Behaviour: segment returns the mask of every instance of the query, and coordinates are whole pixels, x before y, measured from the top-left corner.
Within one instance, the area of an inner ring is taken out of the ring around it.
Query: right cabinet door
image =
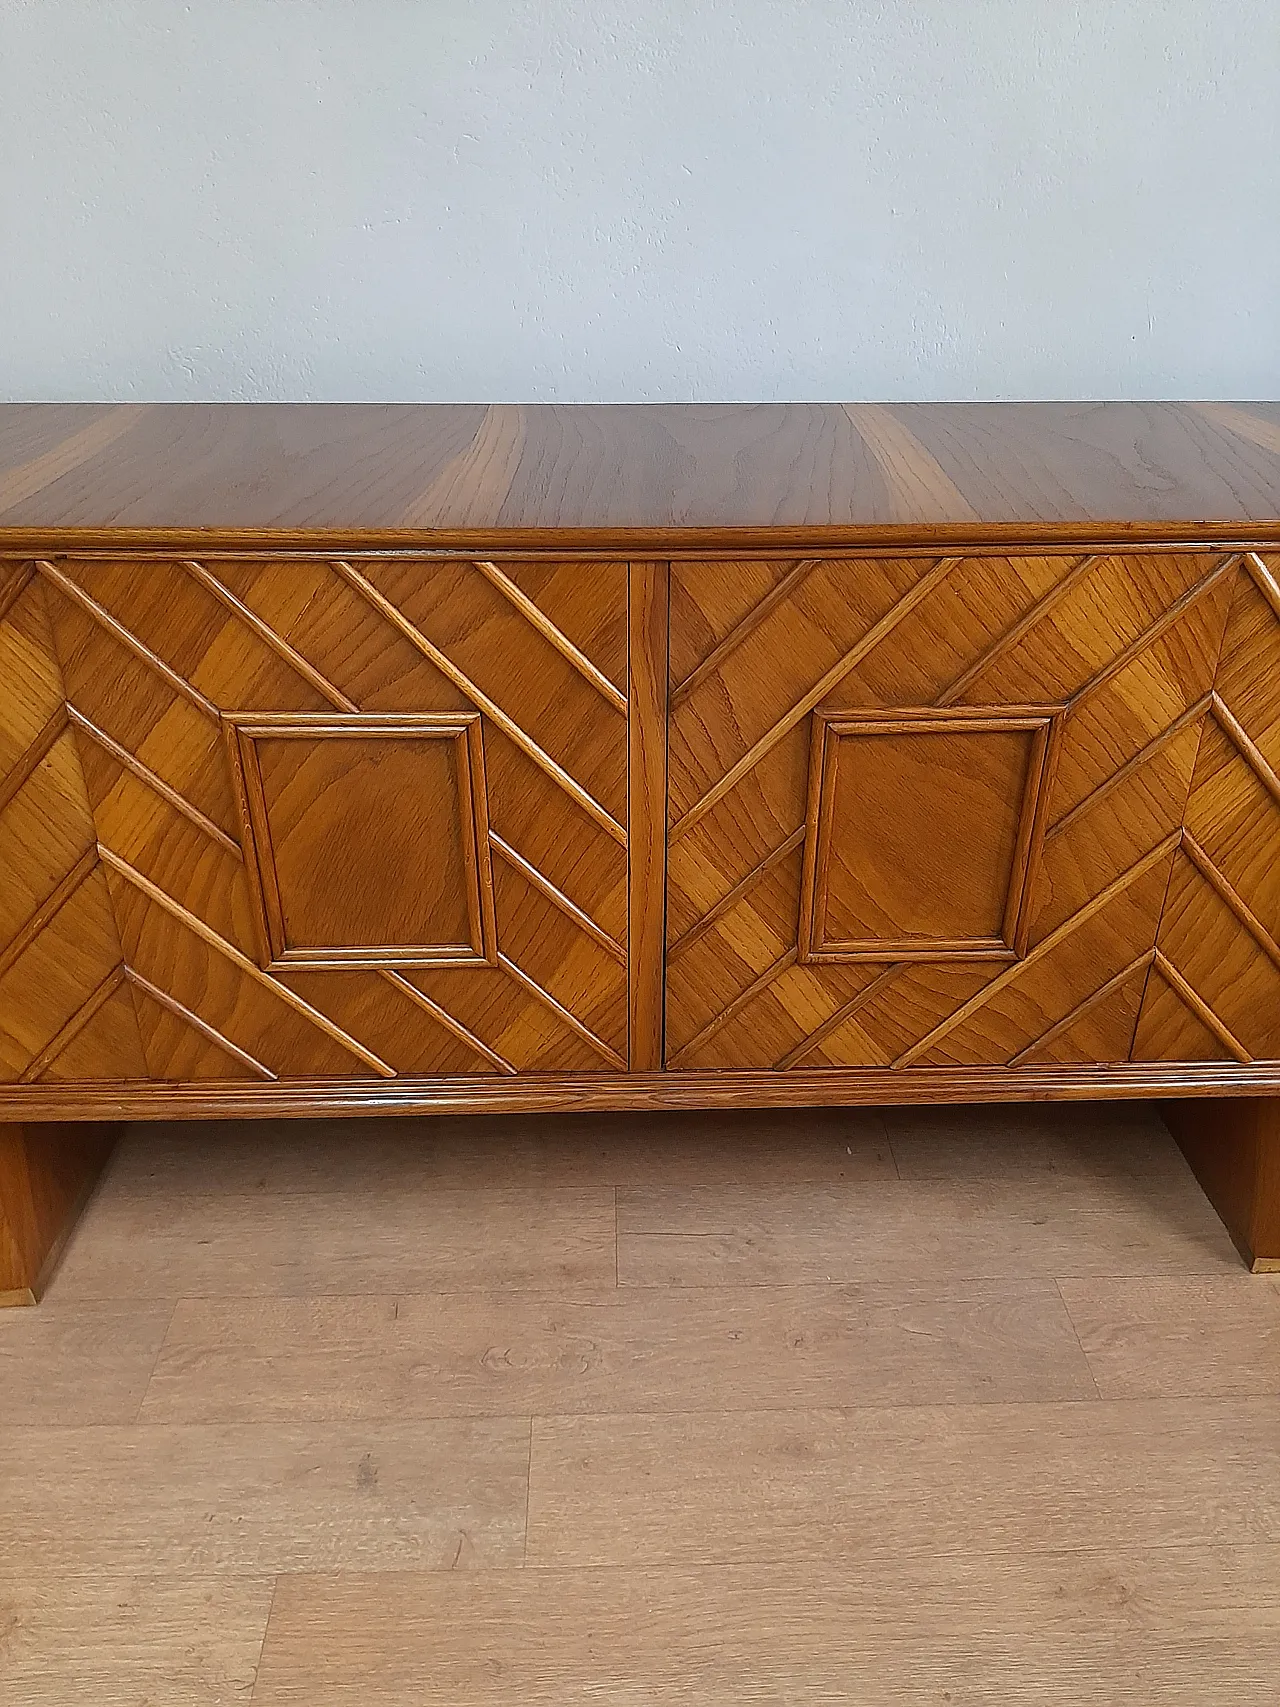
[[[1280,597],[1272,565],[1254,553],[1155,549],[1142,552],[1016,551],[672,564],[671,589],[666,1063],[673,1069],[755,1069],[1035,1065],[1151,1059],[1265,1059],[1280,1056],[1280,781]]]

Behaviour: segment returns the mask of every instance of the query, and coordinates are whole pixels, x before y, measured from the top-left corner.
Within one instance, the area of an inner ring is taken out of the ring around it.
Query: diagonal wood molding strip
[[[36,571],[33,563],[27,562],[22,564],[16,572],[0,591],[0,623],[4,622],[35,579]]]
[[[104,845],[99,843],[98,852],[103,862],[249,977],[276,996],[377,1073],[386,1078],[396,1078],[395,1070],[373,1052],[287,986],[264,971],[211,927],[130,864]]]
[[[554,782],[621,846],[627,846],[627,832],[593,796],[552,758],[511,718],[461,671],[446,654],[433,644],[403,612],[350,563],[343,560],[331,560],[335,571],[482,711]]]
[[[670,828],[669,841],[673,844],[685,835],[783,738],[900,625],[962,559],[946,556],[935,563],[796,703]]]
[[[0,952],[0,978],[15,963],[71,899],[99,863],[96,846],[90,846],[62,877],[54,889],[19,928],[16,934]]]
[[[244,860],[240,844],[177,790],[161,778],[137,756],[99,728],[72,704],[68,702],[66,710],[71,724],[145,785],[151,789],[211,839],[238,860]]]
[[[523,615],[529,623],[606,701],[614,710],[625,716],[628,710],[627,697],[558,627],[536,603],[495,562],[472,559],[474,568]]]
[[[997,659],[1016,646],[1041,620],[1048,615],[1101,560],[1099,554],[1090,554],[1080,559],[1071,570],[1044,593],[1015,623],[992,642],[936,699],[936,706],[945,707],[955,704],[974,681],[978,680]]]
[[[518,1071],[513,1064],[487,1044],[446,1009],[399,972],[390,968],[383,968],[378,974],[396,990],[427,1013],[452,1035],[499,1072],[508,1075],[513,1075]]]
[[[91,1021],[98,1012],[124,983],[126,968],[118,964],[90,994],[31,1062],[16,1081],[21,1084],[37,1083],[41,1077]]]
[[[332,683],[275,629],[235,595],[209,567],[193,559],[178,559],[179,565],[238,619],[336,709],[343,712],[356,713],[362,708]]]
[[[1252,1065],[1252,1057],[1217,1014],[1176,967],[1161,951],[1157,949],[1152,967],[1164,980],[1189,1009],[1223,1044],[1242,1065]]]
[[[1048,828],[1045,834],[1046,843],[1065,831],[1160,752],[1164,747],[1209,710],[1212,703],[1212,694],[1207,694],[1190,706],[1114,772],[1100,783]]]
[[[672,711],[693,694],[701,683],[719,670],[728,658],[791,594],[824,560],[817,558],[806,558],[796,563],[763,598],[753,606],[698,665],[670,692],[669,706]]]
[[[574,1014],[508,956],[499,952],[498,963],[517,984],[559,1018],[569,1029],[611,1065],[625,1071],[626,1064],[622,1056],[588,1027]]]
[[[928,1032],[892,1063],[895,1070],[911,1065],[993,997],[1051,952],[1099,911],[1163,859],[1173,855],[1182,839],[1180,829],[1166,837],[1122,874],[1107,885],[1033,948],[1024,959],[1014,963]]]
[[[23,754],[5,777],[0,780],[0,812],[4,811],[48,755],[68,726],[68,716],[65,704],[61,704],[50,717]]]
[[[1212,695],[1211,708],[1215,719],[1253,770],[1260,781],[1276,801],[1280,803],[1280,778],[1226,703],[1216,692]]]
[[[628,962],[625,948],[597,924],[595,920],[568,897],[534,865],[521,855],[499,835],[491,830],[489,840],[492,849],[600,947],[623,966]]]
[[[895,981],[907,968],[908,962],[897,962],[891,964],[872,979],[866,987],[835,1009],[820,1025],[776,1063],[776,1070],[792,1070],[824,1040],[865,1007]]]
[[[1276,966],[1280,970],[1280,945],[1259,919],[1189,830],[1183,830],[1182,849],[1203,876]]]
[[[127,981],[228,1055],[248,1068],[251,1073],[265,1081],[278,1082],[279,1076],[264,1064],[170,994],[157,986],[126,964],[123,969]]]
[[[793,945],[761,973],[724,1008],[709,1021],[668,1059],[668,1066],[677,1067],[681,1059],[705,1043],[736,1016],[779,977],[797,962],[799,951]]]
[[[1038,1050],[1065,1033],[1110,995],[1141,971],[1151,966],[1156,959],[1156,950],[1150,949],[1145,951],[1073,1007],[1068,1013],[1048,1027],[1014,1056],[1009,1063],[1010,1067],[1017,1067]]]
[[[802,825],[792,832],[729,890],[667,950],[667,966],[672,965],[710,929],[752,891],[761,880],[790,854],[802,845],[806,828]]]
[[[163,679],[171,689],[216,723],[220,722],[219,708],[134,634],[67,574],[48,560],[38,559],[35,564],[43,576],[89,616],[110,635]]]

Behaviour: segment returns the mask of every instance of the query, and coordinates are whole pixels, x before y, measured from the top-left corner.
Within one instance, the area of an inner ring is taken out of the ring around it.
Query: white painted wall
[[[246,0],[0,0],[0,395],[13,399],[686,399],[1280,396],[1280,7],[1275,0]]]

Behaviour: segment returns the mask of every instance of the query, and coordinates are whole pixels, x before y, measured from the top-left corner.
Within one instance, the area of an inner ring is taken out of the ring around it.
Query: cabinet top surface
[[[1280,403],[1112,404],[714,405],[175,405],[15,404],[0,406],[0,529],[296,531],[578,536],[699,530],[1063,529],[1280,524]]]

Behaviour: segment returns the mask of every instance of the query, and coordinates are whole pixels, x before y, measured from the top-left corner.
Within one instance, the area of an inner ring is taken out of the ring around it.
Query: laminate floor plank
[[[0,1575],[0,1699],[17,1707],[220,1707],[250,1701],[276,1580],[270,1577],[177,1578],[151,1575],[70,1574],[33,1569]]]
[[[437,1707],[1130,1707],[1225,1707],[1271,1700],[1280,1670],[1280,1280],[1248,1276],[1154,1109],[1115,1107],[867,1111],[135,1125],[125,1137],[41,1307],[0,1313],[0,1702],[18,1707]]]
[[[1123,1101],[1114,1103],[908,1107],[884,1111],[886,1130],[900,1176],[905,1179],[966,1181],[1070,1176],[1081,1179],[1177,1179],[1194,1190],[1193,1176],[1154,1105]]]
[[[519,1292],[423,1296],[179,1302],[141,1411],[145,1421],[173,1422],[743,1409],[1095,1397],[1096,1390],[1057,1288],[1046,1281],[921,1285],[891,1283],[772,1289],[622,1289],[578,1295]]]
[[[838,1559],[782,1566],[493,1572],[480,1575],[288,1577],[280,1582],[262,1659],[254,1707],[693,1707],[914,1707],[934,1703],[963,1707],[1135,1707],[1231,1707],[1270,1700],[1280,1668],[1280,1547],[1078,1551],[1031,1551],[1014,1558],[888,1557],[866,1572]]]
[[[325,1426],[0,1429],[0,1573],[32,1566],[65,1572],[260,1575],[299,1570],[441,1568],[520,1564],[523,1555],[529,1444],[528,1419]]]
[[[1109,1398],[1152,1398],[1187,1395],[1280,1394],[1280,1277],[1242,1273],[1222,1276],[1117,1280],[1063,1280],[1061,1291],[1102,1395]]]
[[[0,1425],[126,1424],[135,1420],[174,1310],[171,1302],[141,1302],[77,1304],[63,1309],[48,1301],[37,1308],[0,1310]]]
[[[48,1294],[61,1306],[88,1299],[177,1297],[198,1294],[239,1297],[374,1292],[380,1294],[466,1288],[592,1286],[614,1283],[616,1272],[615,1198],[611,1187],[448,1190],[402,1187],[385,1178],[361,1189],[323,1194],[147,1194],[135,1198],[120,1188],[94,1198]]]
[[[1239,1258],[1218,1218],[1191,1179],[1081,1178],[1068,1176],[1001,1179],[873,1181],[852,1191],[820,1184],[711,1189],[670,1185],[618,1190],[618,1276],[621,1284],[642,1286],[769,1285],[872,1279],[890,1273],[913,1280],[1239,1272]]]
[[[533,1425],[527,1562],[542,1567],[837,1560],[860,1569],[891,1555],[1017,1553],[1050,1541],[1058,1547],[1103,1548],[1120,1535],[1132,1546],[1280,1544],[1280,1412],[1270,1398],[895,1408],[830,1411],[536,1418]]]
[[[529,1117],[503,1116],[134,1123],[123,1138],[100,1190],[135,1200],[148,1194],[365,1192],[383,1186],[399,1192],[429,1188],[599,1186],[681,1183],[713,1186],[788,1181],[856,1182],[897,1177],[881,1112],[854,1108],[687,1113],[624,1113]]]

